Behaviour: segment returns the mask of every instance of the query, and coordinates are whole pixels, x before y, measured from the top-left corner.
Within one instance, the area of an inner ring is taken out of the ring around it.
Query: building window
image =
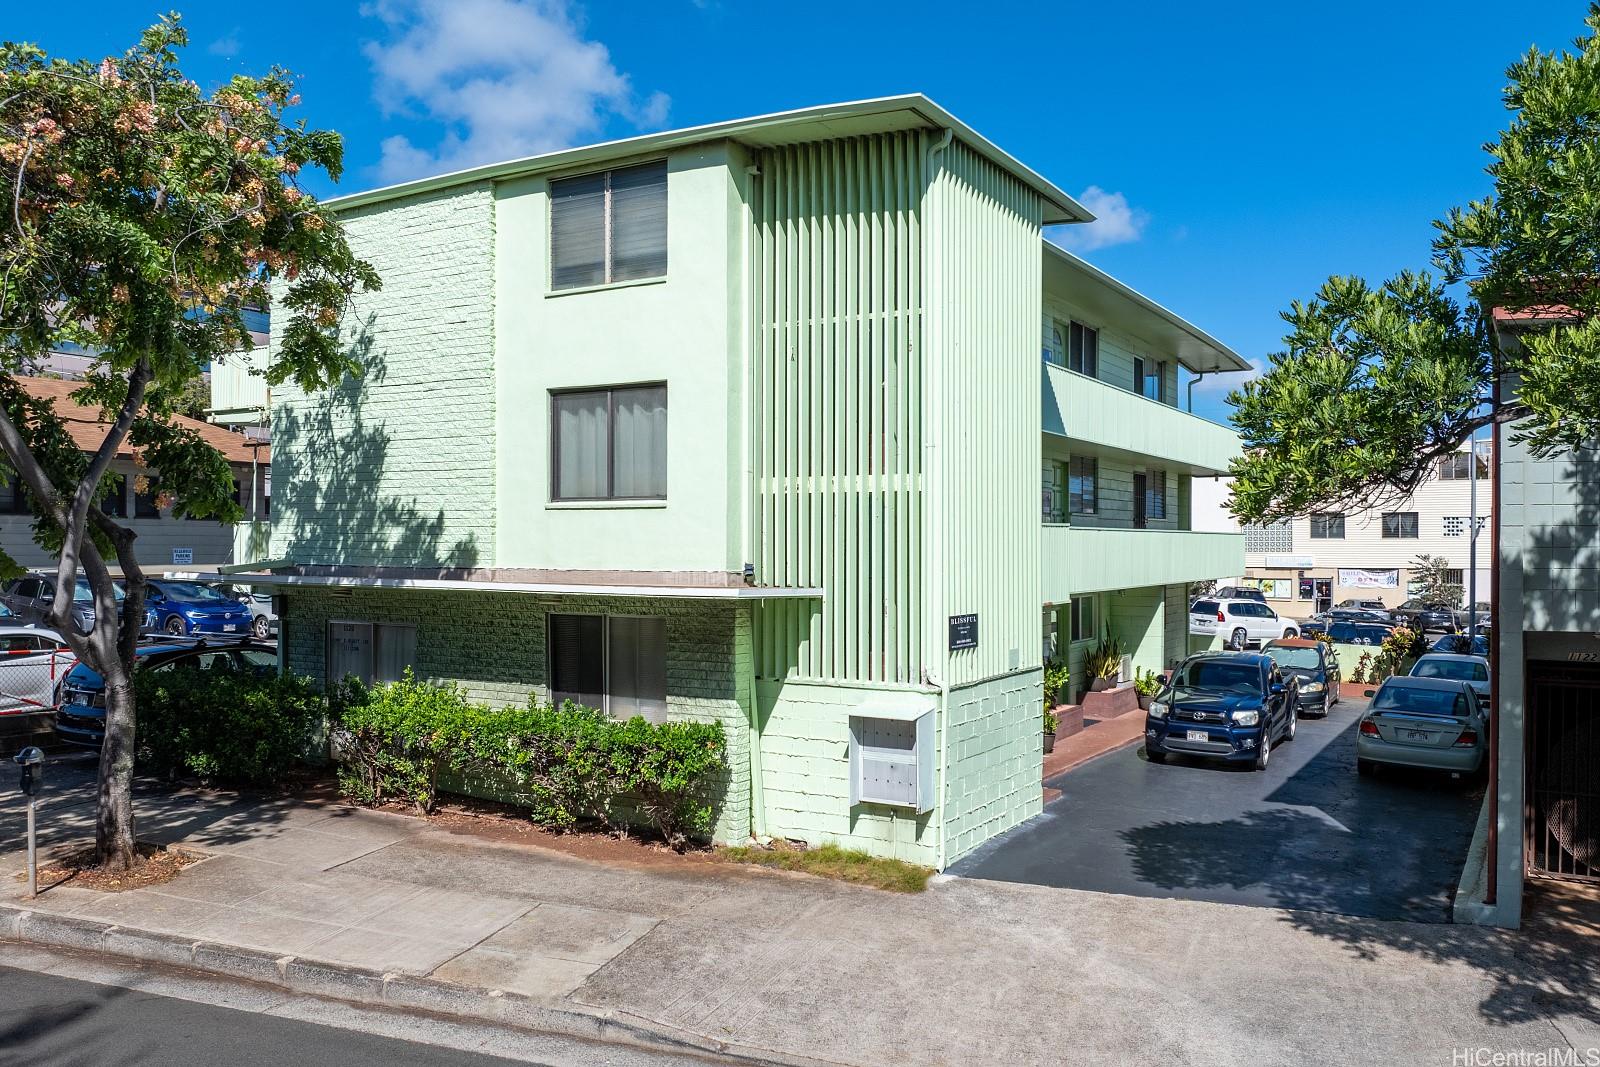
[[[1470,453],[1463,451],[1439,458],[1437,466],[1437,476],[1442,480],[1467,480],[1471,478],[1471,466]],[[1477,464],[1477,477],[1486,479],[1489,474],[1488,465],[1480,454]]]
[[[1042,477],[1042,520],[1046,523],[1062,523],[1067,520],[1066,507],[1066,464],[1058,460],[1048,460],[1043,464]]]
[[[553,614],[548,616],[551,701],[558,705],[568,700],[603,711],[617,720],[639,716],[656,723],[666,719],[666,619],[659,616],[617,616]]]
[[[1058,321],[1051,320],[1048,328],[1043,347],[1043,357],[1046,362],[1063,367],[1067,365],[1066,345],[1063,327]]]
[[[1075,456],[1070,459],[1069,490],[1069,506],[1072,514],[1096,514],[1097,508],[1098,467],[1096,457]]]
[[[1345,535],[1345,518],[1342,514],[1324,513],[1310,516],[1310,538],[1315,539],[1343,539]]]
[[[134,495],[135,511],[135,518],[160,518],[159,498],[160,492],[157,483],[152,479],[145,478],[145,489],[140,491],[136,482]]]
[[[558,501],[625,499],[665,499],[667,487],[667,392],[665,384],[647,386],[552,393],[551,424],[552,452],[552,499]]]
[[[559,290],[663,276],[667,268],[667,169],[665,161],[551,181],[551,289]]]
[[[0,514],[12,514],[21,515],[30,513],[27,497],[27,492],[22,482],[20,474],[14,473],[0,480]]]
[[[1070,604],[1070,622],[1071,640],[1076,641],[1093,639],[1096,635],[1093,598],[1086,596],[1073,599]]]
[[[1164,401],[1165,362],[1147,360],[1141,357],[1135,357],[1133,365],[1133,385],[1134,391],[1148,398],[1159,402]]]
[[[367,685],[401,681],[407,668],[415,667],[416,630],[414,625],[335,620],[329,622],[326,655],[326,678],[331,685],[353,676]]]
[[[1098,331],[1073,321],[1069,329],[1069,341],[1068,368],[1094,378],[1097,374],[1098,350]]]
[[[1246,526],[1243,531],[1245,536],[1245,551],[1249,553],[1290,552],[1293,548],[1293,539],[1292,526],[1288,521],[1267,525]]]
[[[1165,519],[1167,515],[1167,479],[1165,470],[1154,470],[1147,473],[1146,496],[1146,518],[1151,519]]]
[[[1414,512],[1403,513],[1384,513],[1382,517],[1382,538],[1419,538],[1418,513]]]

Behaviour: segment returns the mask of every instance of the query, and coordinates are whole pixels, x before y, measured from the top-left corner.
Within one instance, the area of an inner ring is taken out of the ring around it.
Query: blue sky
[[[554,0],[381,0],[352,4],[279,2],[266,7],[198,1],[181,8],[194,40],[186,68],[203,83],[278,63],[301,75],[305,114],[311,124],[338,129],[347,137],[345,190],[554,147],[819,103],[921,90],[1072,194],[1084,194],[1109,220],[1099,233],[1076,236],[1080,253],[1258,361],[1279,346],[1281,309],[1335,272],[1378,276],[1426,264],[1433,217],[1488,190],[1481,147],[1506,121],[1499,95],[1506,65],[1529,47],[1562,48],[1583,29],[1581,0],[1401,2],[1306,5],[1275,3],[833,4],[796,5],[700,0],[576,4]],[[163,7],[89,1],[69,6],[30,5],[8,12],[2,32],[60,54],[94,57],[120,52]],[[1223,390],[1203,382],[1195,396],[1199,413],[1224,418]]]

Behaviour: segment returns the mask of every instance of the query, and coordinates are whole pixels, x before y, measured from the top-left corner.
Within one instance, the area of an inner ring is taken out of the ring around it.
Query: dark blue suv
[[[199,582],[164,580],[149,580],[146,597],[147,613],[150,628],[174,635],[188,634],[245,636],[251,632],[252,616],[248,607],[235,598]]]
[[[1297,727],[1297,681],[1285,678],[1269,655],[1241,653],[1204,653],[1190,657],[1166,679],[1164,687],[1151,702],[1146,722],[1145,749],[1148,760],[1159,763],[1175,753],[1207,757],[1233,763],[1253,764],[1257,770],[1267,767],[1273,744],[1294,739]]]

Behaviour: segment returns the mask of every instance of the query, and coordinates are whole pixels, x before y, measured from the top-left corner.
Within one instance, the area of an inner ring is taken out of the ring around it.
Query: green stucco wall
[[[492,705],[522,704],[531,696],[548,700],[546,616],[552,612],[666,616],[667,620],[668,715],[674,719],[722,722],[727,737],[729,766],[714,839],[739,842],[750,834],[748,616],[734,605],[675,600],[597,597],[540,597],[522,593],[417,591],[362,589],[343,595],[326,590],[296,589],[287,596],[281,622],[287,670],[325,682],[327,626],[330,620],[412,624],[416,627],[415,673],[423,679],[459,684],[472,700]]]
[[[470,566],[491,564],[495,534],[495,414],[493,373],[493,216],[491,188],[483,184],[421,196],[349,214],[344,219],[354,251],[371,262],[383,279],[382,290],[354,297],[343,334],[366,374],[309,397],[287,382],[275,390],[273,414],[273,504],[271,556],[301,563],[403,566]],[[273,315],[273,344],[279,343],[287,316]]]

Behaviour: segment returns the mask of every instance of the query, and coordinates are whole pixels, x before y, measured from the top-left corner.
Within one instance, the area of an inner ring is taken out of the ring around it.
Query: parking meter
[[[28,798],[27,821],[27,845],[29,897],[37,896],[36,807],[37,796],[42,783],[44,755],[40,747],[28,746],[19,750],[12,759],[21,768],[21,790]]]

